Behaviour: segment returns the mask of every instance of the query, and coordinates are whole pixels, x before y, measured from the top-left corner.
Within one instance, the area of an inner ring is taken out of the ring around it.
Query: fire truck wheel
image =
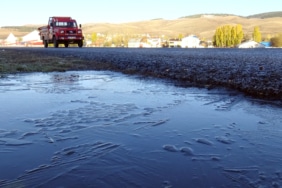
[[[46,40],[42,41],[44,42],[44,47],[47,48],[48,48],[48,41]]]
[[[80,49],[83,45],[83,41],[82,40],[78,42],[78,47],[80,47]]]
[[[69,44],[67,43],[64,44],[65,48],[68,48]]]
[[[58,48],[59,45],[58,42],[54,36],[53,41],[53,43],[55,48]]]

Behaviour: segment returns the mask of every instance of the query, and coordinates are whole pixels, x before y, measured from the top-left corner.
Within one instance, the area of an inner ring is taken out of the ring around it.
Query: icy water
[[[278,187],[282,186],[282,108],[269,103],[247,98],[240,94],[233,92],[221,90],[209,90],[193,88],[183,88],[161,81],[130,76],[126,76],[118,73],[89,71],[83,72],[51,73],[46,74],[40,73],[12,75],[0,79],[0,187],[154,187]]]

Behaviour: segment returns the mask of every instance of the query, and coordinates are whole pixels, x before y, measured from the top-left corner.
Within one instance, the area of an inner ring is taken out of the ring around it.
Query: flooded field
[[[14,75],[10,75],[0,79],[0,170],[0,187],[167,187],[282,187],[282,110],[281,106],[267,102],[245,97],[240,93],[222,90],[212,90],[177,87],[170,83],[163,81],[139,77],[128,76],[111,72],[83,71],[79,72],[51,73],[33,73]]]

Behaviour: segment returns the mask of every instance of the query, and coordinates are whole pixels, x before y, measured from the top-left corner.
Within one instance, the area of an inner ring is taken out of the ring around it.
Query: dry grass
[[[203,38],[207,39],[211,39],[214,34],[216,27],[227,24],[241,24],[245,33],[251,35],[255,26],[259,26],[262,34],[265,38],[268,34],[272,36],[278,33],[282,32],[282,18],[278,17],[277,18],[259,19],[250,19],[234,16],[216,16],[209,18],[210,17],[192,18],[186,18],[174,20],[154,20],[139,22],[135,22],[123,24],[112,24],[108,23],[98,24],[87,24],[83,26],[84,33],[100,32],[101,33],[117,33],[140,34],[144,34],[148,33],[153,36],[158,36],[165,35],[171,37],[176,37],[180,34],[186,35],[191,34],[195,34]]]
[[[10,50],[4,50],[0,51],[0,75],[3,74],[11,73],[28,72],[46,72],[59,71],[59,72],[78,69],[82,69],[84,68],[80,61],[76,59],[61,58],[52,56],[44,56],[36,54],[30,53],[25,53],[20,51]]]
[[[12,29],[0,28],[0,39],[6,39],[10,33],[12,33],[17,37],[21,37],[29,33],[27,32],[21,32],[15,29]]]
[[[213,17],[187,18],[178,19],[174,20],[165,20],[161,19],[145,21],[137,22],[124,23],[120,24],[104,23],[99,23],[83,24],[83,30],[84,34],[90,34],[94,32],[98,33],[111,34],[127,34],[131,35],[138,34],[149,34],[152,36],[159,36],[164,35],[170,37],[176,37],[180,34],[185,35],[193,34],[197,35],[202,38],[207,39],[211,39],[214,34],[216,27],[227,24],[241,24],[245,33],[251,36],[252,33],[255,26],[259,26],[263,37],[273,36],[278,33],[282,33],[282,17],[271,18],[263,19],[254,18],[250,19],[236,16],[215,16]],[[17,37],[21,37],[28,33],[20,32],[16,30],[11,30],[1,28],[0,31],[0,39],[5,39],[11,31]]]
[[[0,51],[0,77],[6,74],[22,73],[35,72],[63,72],[67,71],[90,70],[113,70],[116,68],[110,63],[105,62],[101,62],[79,59],[81,58],[65,57],[61,57],[53,55],[49,55],[42,53],[31,52],[33,50],[19,50],[12,48],[6,48],[1,50]]]

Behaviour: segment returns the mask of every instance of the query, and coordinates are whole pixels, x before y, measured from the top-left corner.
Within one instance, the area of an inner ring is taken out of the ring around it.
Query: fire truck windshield
[[[75,27],[76,29],[77,26],[75,22],[55,22],[55,26],[60,27],[73,27],[71,28]]]

